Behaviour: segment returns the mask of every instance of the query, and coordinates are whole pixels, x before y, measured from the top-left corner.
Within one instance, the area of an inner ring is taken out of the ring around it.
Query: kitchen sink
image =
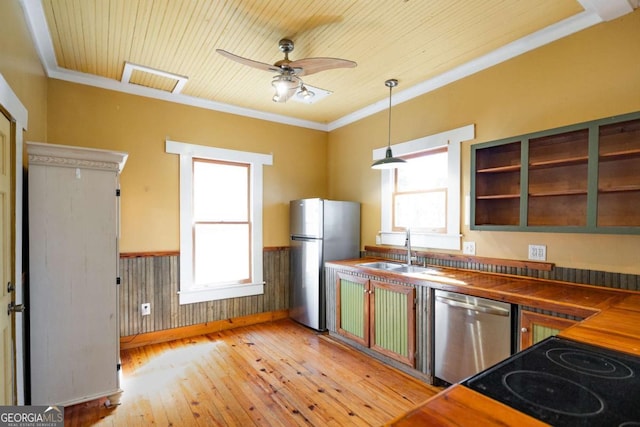
[[[376,269],[385,270],[394,270],[399,268],[406,267],[401,264],[397,263],[387,262],[367,262],[369,263],[364,263],[358,264],[358,266]]]
[[[424,267],[412,265],[408,266],[407,265],[403,265],[396,268],[390,269],[394,272],[403,273],[418,273],[430,271],[430,270],[433,271],[433,269],[428,267]]]
[[[361,267],[365,267],[375,269],[384,270],[396,273],[432,273],[436,271],[432,268],[413,265],[408,266],[404,264],[389,262],[379,261],[377,262],[372,262],[357,264]]]

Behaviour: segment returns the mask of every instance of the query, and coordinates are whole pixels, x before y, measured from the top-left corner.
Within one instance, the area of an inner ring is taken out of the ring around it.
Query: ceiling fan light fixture
[[[385,81],[385,85],[389,88],[389,102],[388,119],[389,123],[388,130],[388,145],[386,150],[385,157],[374,162],[371,166],[372,169],[391,169],[399,167],[406,163],[404,159],[393,157],[390,143],[391,141],[391,119],[392,91],[393,87],[398,86],[398,80],[394,79],[390,79]]]
[[[302,87],[302,82],[300,78],[294,75],[290,74],[282,74],[274,77],[272,81],[272,85],[275,90],[275,94],[273,98],[273,102],[285,102],[298,91],[299,88]]]
[[[280,60],[273,64],[270,64],[242,57],[221,49],[216,49],[216,52],[225,57],[238,63],[262,70],[267,71],[280,73],[272,81],[272,85],[276,92],[272,99],[275,102],[285,102],[293,96],[298,94],[297,99],[302,100],[309,104],[317,100],[310,100],[317,94],[306,89],[302,95],[300,92],[304,88],[302,80],[298,76],[304,75],[305,76],[328,70],[339,68],[353,68],[357,66],[357,62],[338,58],[323,57],[313,58],[307,58],[293,61],[289,59],[289,55],[294,49],[294,44],[292,40],[285,38],[280,40],[279,44],[279,48],[284,54],[284,59]],[[323,92],[330,93],[325,90],[321,90],[318,98],[322,99]]]
[[[308,100],[316,95],[315,94],[313,91],[308,90],[308,89],[306,86],[302,85],[300,91],[298,92],[298,96],[302,97],[303,99]]]

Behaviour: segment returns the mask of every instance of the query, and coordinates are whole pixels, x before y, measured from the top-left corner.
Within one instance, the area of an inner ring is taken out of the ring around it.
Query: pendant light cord
[[[391,84],[389,87],[390,94],[389,95],[389,104],[388,119],[389,123],[388,136],[388,148],[390,148],[391,130],[391,113],[392,95],[392,91],[393,87]]]
[[[390,79],[384,82],[389,89],[388,129],[388,143],[385,154],[384,158],[377,160],[370,166],[374,169],[390,169],[398,167],[401,164],[406,163],[405,159],[397,158],[393,157],[391,146],[391,123],[392,115],[391,117],[392,101],[392,91],[393,87],[397,86],[398,82],[396,79]]]

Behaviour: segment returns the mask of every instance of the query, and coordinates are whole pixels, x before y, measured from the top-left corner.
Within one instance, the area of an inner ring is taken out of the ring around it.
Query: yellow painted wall
[[[131,154],[123,175],[122,248],[123,252],[178,250],[178,161],[176,156],[163,153],[166,138],[192,143],[274,154],[274,165],[265,168],[264,245],[269,246],[288,246],[288,200],[296,198],[317,196],[361,201],[362,205],[362,245],[374,244],[380,221],[379,194],[379,172],[370,169],[371,150],[386,145],[387,113],[383,112],[328,133],[298,128],[103,90],[45,78],[30,39],[18,1],[0,1],[0,36],[12,42],[0,44],[0,71],[29,111],[29,129],[26,140],[124,150]],[[640,20],[640,10],[631,14],[566,38],[395,107],[393,117],[393,143],[404,141],[472,123],[476,124],[477,139],[464,145],[462,164],[464,176],[461,194],[469,194],[469,145],[477,143],[627,112],[640,110]],[[548,260],[561,266],[599,270],[640,273],[640,236],[635,236],[471,231],[462,223],[465,239],[475,241],[479,256],[525,259],[528,243],[547,244]],[[380,95],[388,92],[381,81]]]
[[[28,129],[24,136],[24,140],[46,140],[46,107],[47,79],[35,49],[18,0],[1,0],[0,5],[0,72],[20,101],[28,111]]]
[[[640,9],[611,22],[601,24],[533,51],[417,98],[394,107],[392,119],[392,144],[409,140],[472,123],[476,125],[476,139],[463,145],[462,169],[464,174],[461,194],[466,197],[470,190],[470,145],[517,135],[640,110],[640,35]],[[548,261],[566,267],[634,273],[640,273],[640,236],[470,231],[468,226],[461,221],[464,239],[476,242],[477,256],[517,259],[527,259],[527,244],[546,244]],[[380,226],[380,173],[369,168],[372,160],[372,150],[387,145],[387,112],[382,112],[330,133],[328,150],[329,194],[334,198],[359,197],[362,203],[362,245],[373,245]],[[380,94],[385,94],[384,82],[380,82]],[[400,78],[400,85],[396,91],[402,90],[401,76],[388,76]]]
[[[48,98],[48,143],[73,145],[125,151],[130,154],[121,178],[122,198],[121,252],[130,252],[179,250],[179,156],[165,153],[165,139],[188,143],[269,154],[273,154],[273,165],[264,167],[264,241],[264,246],[288,246],[289,201],[296,198],[313,197],[326,197],[327,190],[326,163],[326,133],[217,112],[50,79]]]

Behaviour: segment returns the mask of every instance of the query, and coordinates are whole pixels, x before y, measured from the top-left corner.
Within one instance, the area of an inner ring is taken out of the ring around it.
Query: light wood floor
[[[438,389],[378,362],[325,335],[316,333],[287,319],[280,321],[249,326],[202,336],[122,351],[123,377],[121,383],[124,390],[120,407],[105,408],[101,400],[65,408],[65,426],[147,426],[152,424],[160,426],[372,426],[381,425],[435,394]]]

